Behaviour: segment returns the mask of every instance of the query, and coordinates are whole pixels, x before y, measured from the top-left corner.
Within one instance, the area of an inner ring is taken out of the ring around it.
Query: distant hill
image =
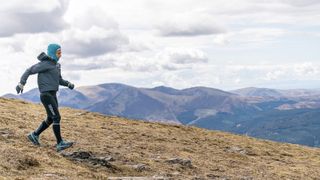
[[[217,89],[205,87],[194,87],[180,90],[163,86],[152,88],[138,88],[122,84],[111,83],[94,86],[79,87],[75,90],[61,89],[59,95],[59,105],[86,110],[93,112],[97,112],[108,115],[112,115],[135,119],[190,125],[209,129],[225,131],[242,134],[246,134],[251,136],[284,142],[296,143],[311,146],[319,147],[320,137],[318,132],[320,132],[320,125],[316,122],[320,112],[320,91],[316,90],[278,90],[263,88],[246,88],[228,92]],[[32,102],[39,102],[39,91],[35,89],[18,96],[10,94],[4,97],[23,99]]]
[[[265,88],[260,88],[248,87],[250,88],[245,88],[232,91],[230,92],[244,96],[248,96],[252,97],[253,96],[264,97],[268,97],[279,98],[284,97],[284,94],[277,90]]]
[[[316,148],[311,148],[298,145],[279,143],[216,131],[212,131],[194,127],[151,122],[135,121],[113,116],[104,116],[100,114],[66,108],[61,108],[62,122],[62,135],[67,140],[77,141],[74,146],[58,154],[54,149],[55,141],[51,128],[44,132],[40,137],[41,147],[35,147],[27,140],[26,135],[39,125],[46,115],[42,106],[37,104],[28,103],[24,101],[0,98],[0,179],[130,179],[134,180],[149,179],[157,180],[182,179],[318,179],[320,172],[320,150]],[[284,122],[281,126],[288,126]],[[273,120],[273,115],[269,118]]]

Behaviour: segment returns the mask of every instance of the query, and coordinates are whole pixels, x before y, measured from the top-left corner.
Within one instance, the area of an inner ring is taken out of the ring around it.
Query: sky
[[[63,78],[72,82],[77,86],[95,85],[105,83],[122,83],[138,87],[168,86],[179,89],[197,86],[203,86],[227,90],[249,87],[259,87],[283,89],[311,89],[320,88],[320,8],[320,0],[174,0],[89,0],[11,0],[2,2],[0,9],[0,52],[2,56],[0,60],[0,95],[7,93],[14,93],[21,76],[26,69],[32,65],[38,63],[37,55],[46,51],[47,45],[51,43],[59,43],[62,47],[62,56],[61,61]],[[29,76],[25,91],[37,87],[37,75]]]

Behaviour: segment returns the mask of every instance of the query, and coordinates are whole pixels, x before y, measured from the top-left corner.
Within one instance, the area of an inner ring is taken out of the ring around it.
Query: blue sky
[[[13,0],[4,2],[0,8],[0,19],[2,23],[0,31],[0,52],[2,56],[0,63],[0,94],[13,93],[14,88],[25,69],[37,62],[36,57],[41,51],[45,51],[48,44],[53,42],[61,44],[63,53],[61,60],[64,78],[73,82],[78,86],[91,85],[113,82],[123,83],[140,87],[151,87],[163,85],[181,89],[193,86],[206,86],[227,90],[252,86],[286,89],[297,88],[320,88],[320,54],[318,50],[320,46],[320,0],[232,0],[228,1],[218,0],[178,0],[174,1],[166,0],[92,0],[88,1],[82,0]],[[31,76],[25,90],[36,88],[36,76]]]

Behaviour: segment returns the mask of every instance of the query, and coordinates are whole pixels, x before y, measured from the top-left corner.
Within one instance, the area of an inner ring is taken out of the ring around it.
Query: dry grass
[[[0,99],[0,179],[105,179],[109,177],[126,176],[142,176],[147,177],[160,176],[172,179],[276,179],[320,179],[320,149],[306,147],[297,145],[278,143],[215,131],[204,130],[199,128],[129,120],[117,117],[109,117],[83,111],[66,108],[61,108],[62,120],[62,131],[64,139],[76,141],[76,145],[65,152],[87,151],[97,157],[111,157],[115,160],[110,161],[114,168],[110,168],[91,164],[85,161],[75,161],[65,158],[54,150],[55,140],[51,128],[44,132],[41,137],[42,147],[35,147],[26,139],[26,135],[38,126],[45,116],[42,106],[15,100]],[[171,164],[165,161],[175,157],[191,160],[192,167],[179,164]],[[134,166],[140,164],[144,164],[144,168],[138,169]]]

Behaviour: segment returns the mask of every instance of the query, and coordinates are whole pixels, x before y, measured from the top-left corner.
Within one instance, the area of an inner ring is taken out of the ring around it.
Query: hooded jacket
[[[25,85],[29,76],[34,74],[38,74],[38,81],[37,79],[39,90],[41,93],[49,91],[58,91],[59,89],[59,85],[66,86],[68,86],[69,82],[63,79],[61,75],[61,65],[54,60],[43,52],[37,57],[40,62],[32,66],[25,71],[20,80],[21,85]]]

